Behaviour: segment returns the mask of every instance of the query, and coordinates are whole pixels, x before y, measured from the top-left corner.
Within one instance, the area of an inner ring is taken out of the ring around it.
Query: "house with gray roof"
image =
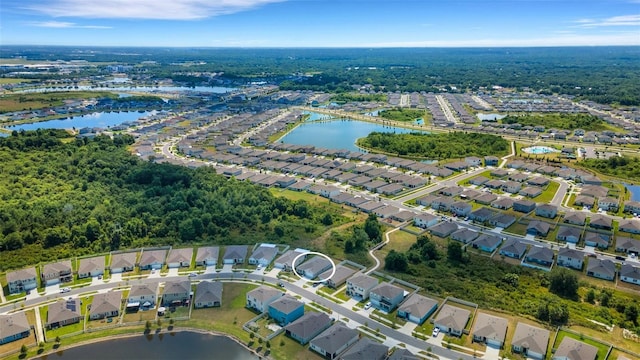
[[[448,237],[453,232],[458,229],[458,225],[456,223],[452,222],[442,222],[438,224],[429,228],[429,232],[434,235],[444,238]]]
[[[557,260],[557,265],[578,270],[582,270],[583,265],[584,261],[584,253],[578,250],[569,248],[567,247],[559,248]]]
[[[369,296],[371,302],[374,307],[380,310],[387,312],[391,312],[401,303],[404,298],[404,290],[401,288],[391,284],[391,283],[384,282],[371,289]]]
[[[136,252],[127,252],[123,253],[118,253],[112,254],[111,259],[111,263],[109,269],[111,274],[118,273],[133,271],[135,266],[137,254]]]
[[[0,345],[6,344],[20,339],[29,337],[30,335],[31,327],[24,311],[20,311],[12,314],[0,315]]]
[[[470,242],[477,238],[479,235],[479,233],[466,228],[461,228],[451,234],[451,239],[457,241],[459,241],[465,244]]]
[[[594,214],[590,216],[589,227],[596,229],[612,230],[612,223],[613,219],[611,217],[604,215],[598,214]]]
[[[613,281],[616,275],[616,269],[615,264],[612,260],[604,259],[590,258],[587,267],[587,276],[591,276],[597,278]]]
[[[533,359],[541,360],[546,357],[548,343],[550,336],[550,332],[545,329],[529,325],[529,324],[518,322],[515,332],[511,341],[512,350],[516,353],[521,353]]]
[[[32,267],[13,271],[6,273],[6,279],[10,295],[11,294],[17,294],[23,292],[29,291],[37,288],[37,277],[36,268]]]
[[[472,208],[471,204],[468,203],[464,201],[457,201],[450,205],[451,212],[459,216],[466,216],[471,212]]]
[[[140,257],[139,266],[140,270],[157,270],[161,269],[165,262],[167,251],[162,249],[158,250],[143,250],[143,251]]]
[[[443,332],[450,334],[450,335],[461,336],[466,325],[470,317],[470,311],[447,304],[445,304],[438,313],[434,321],[434,326],[439,328]]]
[[[535,212],[536,216],[538,216],[552,219],[556,217],[557,215],[557,207],[553,205],[549,204],[541,204],[536,208]]]
[[[397,347],[394,351],[391,356],[389,356],[387,360],[422,360],[422,358],[415,355],[408,350],[404,348]]]
[[[230,245],[225,247],[225,252],[223,256],[223,264],[244,264],[247,254],[249,248],[245,245]]]
[[[158,285],[157,283],[149,283],[147,284],[136,284],[131,287],[127,301],[128,305],[137,305],[137,307],[151,307],[155,306],[156,301],[157,297]]]
[[[310,341],[310,349],[320,354],[326,358],[331,360],[336,359],[350,346],[354,344],[359,338],[359,331],[349,328],[341,322],[337,322]]]
[[[330,269],[324,272],[319,275],[319,280],[325,280],[325,284],[329,287],[335,289],[340,287],[346,283],[347,279],[351,278],[357,271],[349,267],[342,265],[336,265],[336,269],[332,277],[331,274],[334,269]]]
[[[378,279],[361,273],[358,273],[347,280],[346,294],[356,299],[364,300],[369,298],[370,292],[374,287],[378,285]]]
[[[513,200],[507,197],[500,197],[491,203],[491,207],[506,210],[510,209],[513,205]]]
[[[553,355],[552,360],[595,360],[598,354],[598,348],[592,345],[590,345],[567,336],[565,336]]]
[[[576,243],[580,240],[582,229],[580,228],[569,226],[560,226],[557,233],[556,238],[558,240],[565,241],[571,243]]]
[[[475,197],[474,201],[479,204],[488,205],[492,203],[498,198],[496,195],[489,193],[482,193],[482,194],[476,197]]]
[[[169,268],[190,267],[193,254],[193,248],[173,248],[169,253],[166,261],[167,263],[167,267]]]
[[[275,260],[274,267],[277,268],[282,269],[285,271],[292,271],[293,266],[297,267],[300,264],[306,259],[306,255],[309,251],[305,249],[298,248],[293,250],[288,250],[281,256]],[[295,264],[293,263],[295,259]]]
[[[193,303],[195,308],[200,308],[217,307],[221,306],[222,300],[223,287],[223,283],[218,281],[200,281],[196,286],[196,290],[194,299]]]
[[[630,283],[640,285],[640,268],[627,263],[622,264],[619,274],[620,276],[620,280]]]
[[[586,222],[586,214],[582,212],[572,211],[568,211],[564,216],[564,222],[570,224],[583,226]]]
[[[623,219],[619,221],[619,231],[636,234],[640,234],[640,220],[636,219]]]
[[[162,304],[165,306],[177,306],[185,304],[190,298],[191,290],[191,284],[189,278],[184,278],[182,279],[174,280],[166,282],[163,289],[162,300]]]
[[[252,309],[261,313],[267,311],[269,304],[278,299],[285,294],[284,293],[272,287],[263,285],[246,293],[246,308]]]
[[[474,221],[479,222],[485,222],[496,215],[498,212],[494,210],[488,208],[482,207],[480,208],[475,210],[471,213],[469,214],[469,218]]]
[[[104,274],[105,264],[105,256],[97,256],[99,257],[84,258],[79,260],[78,271],[77,271],[79,279],[91,277],[96,277]]]
[[[531,198],[532,198],[536,197],[542,194],[543,190],[542,188],[533,186],[529,186],[520,190],[517,194]]]
[[[532,220],[528,225],[526,230],[527,234],[543,237],[545,237],[548,233],[550,229],[550,224],[546,222],[536,220]]]
[[[253,252],[249,258],[248,263],[252,265],[256,265],[267,266],[273,261],[278,252],[278,247],[274,244],[269,244],[263,243],[258,246]]]
[[[89,314],[89,319],[92,320],[114,317],[119,315],[122,302],[123,291],[110,291],[110,292],[94,294]]]
[[[532,201],[522,199],[520,200],[515,200],[513,204],[513,208],[514,210],[519,212],[528,213],[536,209],[536,204]]]
[[[81,313],[81,304],[79,298],[58,301],[48,306],[47,317],[46,325],[47,329],[52,329],[75,323],[79,322],[83,316]]]
[[[508,239],[505,243],[500,250],[500,254],[507,257],[518,259],[522,258],[527,248],[526,244],[515,239]]]
[[[475,249],[479,249],[483,251],[491,253],[495,251],[501,243],[503,239],[498,236],[486,234],[482,234],[472,242],[472,247]]]
[[[413,219],[414,221],[414,225],[421,228],[425,229],[434,225],[438,222],[438,217],[428,213],[420,213],[422,214],[415,215]]]
[[[635,214],[640,214],[640,201],[628,201],[624,203],[624,212]]]
[[[608,248],[610,240],[610,236],[606,234],[602,233],[594,232],[590,231],[586,231],[584,235],[585,246],[591,246],[599,248],[604,249]]]
[[[217,265],[218,260],[219,256],[219,246],[207,246],[198,248],[195,261],[197,266],[213,266]]]
[[[308,312],[298,319],[291,323],[285,326],[285,334],[291,338],[299,342],[300,344],[305,345],[314,338],[331,326],[332,321],[327,314],[318,312]]]
[[[503,213],[498,213],[498,214],[490,219],[489,220],[489,224],[493,225],[494,226],[502,228],[506,228],[515,223],[516,219],[515,217],[509,214]]]
[[[437,301],[419,294],[413,294],[404,302],[398,307],[397,316],[420,325],[435,312],[438,306],[438,302]]]
[[[386,360],[389,351],[388,347],[367,337],[362,337],[352,346],[340,356],[340,360],[361,360],[365,359],[370,360]]]
[[[301,276],[303,276],[310,280],[312,280],[322,273],[332,268],[333,266],[332,262],[322,256],[315,256],[296,267],[296,272]]]
[[[271,318],[277,322],[280,326],[284,326],[300,318],[304,313],[304,303],[289,295],[285,295],[273,301],[268,306],[268,313]]]
[[[43,284],[47,286],[57,284],[61,282],[66,282],[72,280],[72,266],[70,260],[65,260],[61,261],[42,265],[40,277]]]
[[[525,260],[526,262],[541,265],[546,268],[547,267],[551,267],[553,263],[554,257],[554,252],[548,248],[540,246],[532,246],[527,254],[526,253]],[[527,265],[524,263],[523,261],[523,265]]]
[[[625,253],[638,255],[640,252],[640,240],[636,240],[628,237],[624,237],[618,236],[616,239],[616,251]]]
[[[485,343],[490,346],[500,348],[504,345],[508,324],[507,319],[483,313],[478,313],[472,330],[473,337],[473,341]]]

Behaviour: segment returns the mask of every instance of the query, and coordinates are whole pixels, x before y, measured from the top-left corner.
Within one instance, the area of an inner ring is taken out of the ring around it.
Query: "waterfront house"
[[[157,283],[150,283],[148,284],[137,284],[132,286],[130,290],[128,299],[127,300],[128,303],[127,308],[133,307],[137,308],[142,307],[147,308],[155,306],[157,297],[158,285]]]
[[[97,256],[99,257],[84,258],[79,260],[78,272],[78,277],[79,279],[91,277],[96,277],[104,274],[105,264],[105,256]]]
[[[417,294],[413,294],[403,303],[399,307],[397,313],[398,317],[403,318],[416,324],[420,325],[435,312],[438,306],[438,302],[430,298]]]
[[[89,319],[92,320],[114,317],[119,315],[122,302],[123,291],[110,291],[110,292],[94,294],[89,314]]]
[[[590,345],[567,336],[565,336],[553,355],[552,360],[595,360],[598,354],[598,348],[592,345]]]
[[[190,300],[191,290],[191,284],[189,279],[185,278],[185,279],[174,280],[166,282],[163,289],[162,300],[162,304],[165,306],[178,306],[186,304]]]
[[[335,359],[349,347],[359,340],[359,333],[357,330],[349,328],[341,322],[337,322],[310,341],[309,349],[317,352],[327,359],[331,360]]]
[[[557,260],[557,265],[578,270],[582,270],[583,265],[584,261],[584,253],[578,250],[569,248],[567,247],[559,248]]]
[[[518,322],[516,329],[511,342],[512,349],[514,353],[521,353],[528,357],[539,360],[543,360],[546,356],[550,333],[548,330],[527,324]]]
[[[472,330],[473,338],[473,342],[481,342],[493,347],[500,348],[504,345],[508,323],[507,319],[483,313],[478,313]]]
[[[308,312],[285,327],[285,334],[291,338],[299,342],[300,344],[305,345],[314,338],[331,326],[332,321],[327,314],[318,312]]]
[[[367,337],[361,337],[354,345],[349,348],[340,356],[340,360],[383,360],[387,359],[389,348],[386,346]]]
[[[67,282],[72,280],[72,266],[70,260],[65,260],[57,262],[46,264],[42,266],[40,275],[42,283],[47,286],[57,284],[61,282]]]
[[[434,327],[438,327],[443,332],[456,336],[461,336],[466,325],[470,317],[471,313],[470,311],[447,304],[445,304],[438,313],[434,321]]]
[[[27,292],[37,288],[37,276],[36,269],[33,267],[27,268],[9,272],[6,273],[6,279],[8,288],[10,294],[17,294],[23,292]]]
[[[196,255],[196,266],[213,266],[217,265],[219,254],[219,246],[207,246],[198,248]]]
[[[200,308],[217,307],[221,306],[222,298],[223,287],[223,283],[218,281],[200,281],[196,286],[196,291],[193,302],[195,308]]]
[[[541,204],[536,208],[535,213],[538,216],[552,219],[556,217],[557,215],[557,207],[553,205],[547,204]]]
[[[268,286],[261,286],[246,293],[246,307],[254,310],[261,313],[266,312],[268,309],[269,304],[278,299],[284,295],[284,293],[278,290]]]
[[[223,264],[244,264],[246,256],[247,256],[248,248],[246,245],[230,245],[225,247],[225,252],[223,256]]]
[[[384,282],[371,289],[369,296],[371,302],[374,307],[380,310],[387,312],[391,312],[401,303],[404,298],[404,290],[401,288],[386,282]]]
[[[140,270],[157,270],[161,269],[164,264],[167,251],[163,249],[157,250],[143,250],[140,257],[139,266]]]
[[[0,315],[0,345],[6,344],[18,340],[29,337],[30,335],[31,327],[26,316],[26,312],[22,311],[10,314]]]
[[[587,267],[587,276],[591,276],[597,278],[613,281],[615,279],[616,271],[615,263],[611,260],[605,259],[590,258]]]
[[[77,323],[82,319],[81,308],[81,303],[79,298],[72,298],[74,299],[61,300],[49,305],[48,307],[46,324],[45,325],[47,329],[53,329],[72,324]]]
[[[348,279],[347,282],[346,294],[358,300],[365,300],[369,298],[370,292],[374,287],[378,285],[378,280],[371,276],[359,273]]]
[[[304,303],[289,295],[285,295],[273,301],[268,306],[268,315],[281,326],[287,325],[304,315]]]
[[[271,263],[277,254],[278,253],[278,249],[275,244],[269,244],[263,243],[258,246],[253,252],[249,258],[248,263],[252,265],[256,265],[267,266]]]
[[[113,253],[111,257],[110,273],[113,274],[126,272],[133,271],[135,266],[137,253],[133,252],[128,252],[124,253]]]
[[[167,268],[174,268],[187,267],[191,266],[191,262],[193,254],[193,248],[181,248],[177,249],[173,248],[175,249],[171,249],[167,258]]]
[[[640,234],[640,220],[636,219],[623,219],[619,221],[619,231],[636,234]]]
[[[628,201],[624,203],[624,212],[635,214],[640,214],[640,201]]]
[[[500,254],[510,258],[521,259],[525,252],[526,252],[527,246],[526,244],[515,239],[508,239],[505,243],[500,250]]]
[[[310,251],[298,248],[294,250],[288,250],[281,256],[275,260],[274,267],[281,269],[285,271],[292,271],[293,267],[296,267],[306,259],[306,255],[304,255]],[[293,263],[295,259],[295,264]]]
[[[620,275],[620,280],[630,283],[640,285],[640,268],[629,264],[622,264],[619,275]]]

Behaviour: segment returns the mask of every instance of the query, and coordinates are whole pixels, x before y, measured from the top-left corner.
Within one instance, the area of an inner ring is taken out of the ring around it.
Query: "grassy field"
[[[68,92],[34,93],[10,94],[0,96],[0,113],[28,110],[40,109],[50,107],[60,106],[64,104],[64,100],[71,100],[95,98],[110,97],[114,98],[118,96],[109,92],[77,91],[70,91]]]
[[[34,81],[30,79],[14,78],[0,78],[0,85],[12,84],[16,84],[21,83]]]
[[[559,188],[560,184],[554,181],[550,181],[549,185],[547,187],[541,194],[536,197],[535,197],[531,200],[538,203],[549,203],[554,197]]]

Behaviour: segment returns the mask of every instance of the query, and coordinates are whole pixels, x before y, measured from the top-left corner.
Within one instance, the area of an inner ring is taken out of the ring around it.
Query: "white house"
[[[284,293],[278,290],[268,286],[261,286],[246,293],[246,307],[257,311],[261,313],[268,311],[268,306],[274,301],[281,297]]]

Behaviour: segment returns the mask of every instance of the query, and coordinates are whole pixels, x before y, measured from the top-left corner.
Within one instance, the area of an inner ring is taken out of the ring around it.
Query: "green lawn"
[[[599,342],[592,340],[588,338],[581,338],[581,336],[562,330],[560,330],[553,346],[556,350],[561,343],[563,338],[566,336],[596,347],[598,348],[598,354],[596,360],[605,360],[609,349],[609,346]]]
[[[539,203],[549,203],[554,197],[559,188],[560,184],[554,181],[551,181],[544,191],[539,195],[538,196],[533,198],[532,201]]]

